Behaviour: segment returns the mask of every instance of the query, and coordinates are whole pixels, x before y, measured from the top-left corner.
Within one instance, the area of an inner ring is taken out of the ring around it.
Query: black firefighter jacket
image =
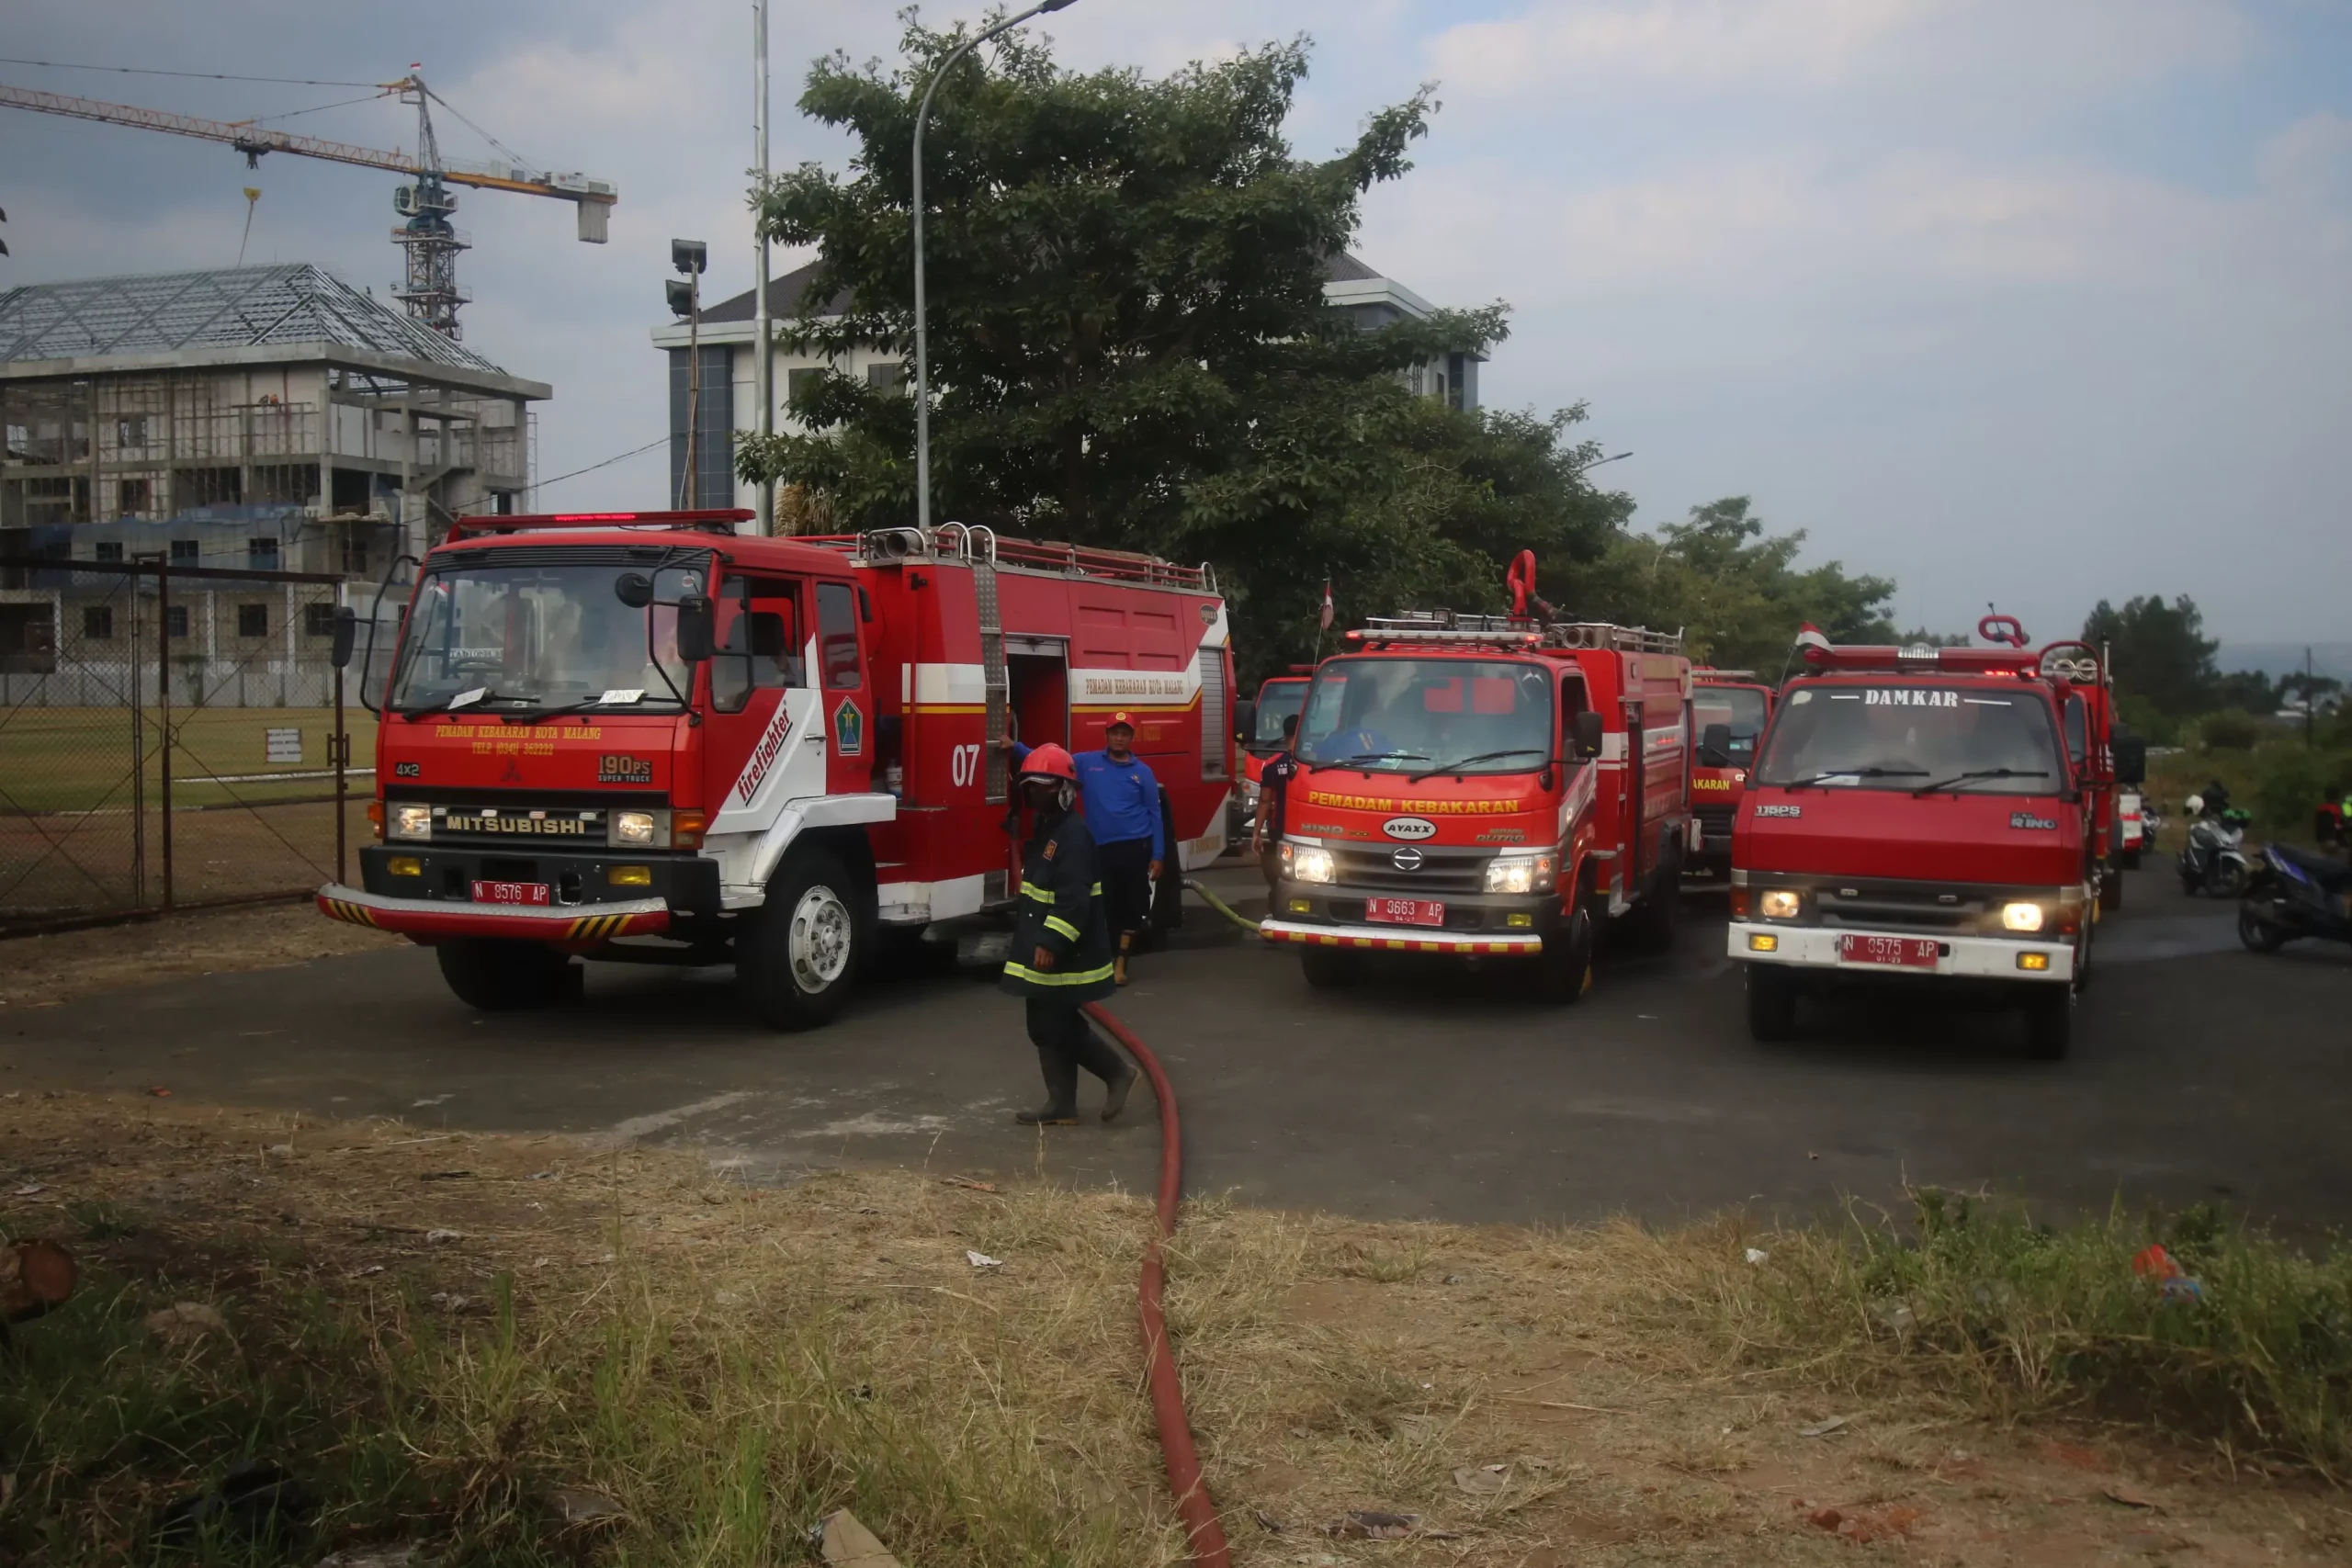
[[[1000,987],[1012,995],[1077,1004],[1106,998],[1114,992],[1112,942],[1103,909],[1096,846],[1081,815],[1073,809],[1047,826],[1043,820],[1024,849],[1016,927]],[[1040,971],[1032,964],[1039,947],[1053,954],[1052,968]]]

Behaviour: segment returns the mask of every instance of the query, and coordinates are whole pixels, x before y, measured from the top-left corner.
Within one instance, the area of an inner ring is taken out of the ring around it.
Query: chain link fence
[[[345,682],[330,658],[341,581],[316,574],[172,567],[168,561],[95,562],[0,557],[0,932],[40,929],[120,915],[286,897],[341,877],[349,847],[365,840],[370,774],[351,769],[352,756],[373,757],[372,723],[345,704]]]

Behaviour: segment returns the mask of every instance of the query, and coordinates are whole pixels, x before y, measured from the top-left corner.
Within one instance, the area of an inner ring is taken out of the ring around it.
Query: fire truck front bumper
[[[1734,919],[1728,927],[1727,955],[1734,960],[1850,974],[1960,977],[1967,979],[2064,983],[2075,977],[2075,952],[2071,943],[2024,941],[1976,935],[1926,937],[1919,934]],[[1897,961],[1899,957],[1924,960],[1926,943],[1937,949],[1932,968],[1922,961]]]
[[[339,920],[405,934],[423,942],[453,937],[487,937],[585,947],[623,936],[654,934],[670,929],[671,908],[660,898],[554,908],[389,897],[331,883],[320,888],[314,897],[322,913]]]
[[[1487,956],[1535,956],[1543,951],[1543,938],[1536,934],[1471,934],[1391,925],[1309,924],[1270,919],[1260,922],[1261,936],[1271,942],[1392,952]]]

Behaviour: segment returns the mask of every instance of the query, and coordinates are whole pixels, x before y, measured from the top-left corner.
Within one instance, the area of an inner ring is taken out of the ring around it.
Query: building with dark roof
[[[656,327],[650,337],[669,360],[672,504],[686,505],[689,410],[696,431],[691,500],[701,506],[756,505],[752,487],[738,485],[733,473],[734,432],[756,425],[757,406],[752,349],[755,342],[753,293],[749,288],[702,310],[697,333],[682,321]],[[1370,331],[1404,319],[1428,319],[1436,310],[1425,299],[1348,253],[1340,252],[1326,261],[1326,302]],[[911,377],[902,358],[863,348],[839,363],[777,348],[774,360],[776,428],[797,429],[786,410],[794,389],[830,366],[877,386],[899,385]],[[1465,352],[1412,368],[1405,378],[1409,389],[1464,410],[1477,408],[1480,355]],[[772,279],[767,286],[770,313],[779,331],[799,313],[817,264],[811,263]],[[842,315],[849,304],[845,294],[827,302],[820,316]],[[698,352],[689,346],[698,335]]]

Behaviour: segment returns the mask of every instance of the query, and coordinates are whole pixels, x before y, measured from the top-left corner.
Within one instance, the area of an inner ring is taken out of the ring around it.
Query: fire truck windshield
[[[1264,682],[1258,694],[1250,747],[1254,750],[1269,752],[1279,749],[1283,739],[1283,720],[1303,713],[1308,683],[1304,680]]]
[[[1752,687],[1714,687],[1701,685],[1692,688],[1693,728],[1702,736],[1711,726],[1723,724],[1731,731],[1727,751],[1734,766],[1747,765],[1767,717],[1765,694]]]
[[[1884,685],[1834,683],[1797,686],[1785,693],[1778,720],[1752,778],[1758,784],[1784,787],[1823,786],[1912,791],[1961,788],[1975,794],[2042,795],[2056,793],[2064,775],[2050,705],[2031,691],[2009,687],[1892,682]]]
[[[1549,671],[1533,662],[1369,656],[1328,660],[1315,675],[1299,729],[1296,755],[1311,767],[1346,766],[1368,771],[1418,773],[1528,772],[1554,758],[1554,685]]]
[[[503,566],[483,562],[428,571],[411,612],[391,694],[392,710],[415,715],[448,708],[675,705],[690,689],[691,669],[676,653],[674,603],[681,595],[705,592],[707,578],[701,566],[662,568],[653,574],[655,604],[636,609],[617,599],[614,583],[628,567],[619,564]]]

